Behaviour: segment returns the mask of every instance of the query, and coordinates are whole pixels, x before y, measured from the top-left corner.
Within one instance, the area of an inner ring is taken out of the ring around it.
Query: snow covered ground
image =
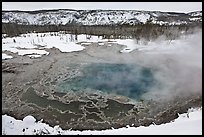
[[[84,47],[80,45],[70,41],[70,37],[73,36],[69,34],[62,36],[54,36],[54,34],[52,33],[41,33],[39,34],[35,33],[32,33],[28,34],[22,34],[21,36],[15,37],[9,38],[11,37],[3,38],[2,41],[2,51],[9,51],[14,53],[18,53],[18,55],[27,55],[31,57],[40,57],[43,55],[47,55],[50,53],[44,50],[47,48],[53,48],[53,47],[57,48],[62,52],[67,52],[80,51],[84,49]]]
[[[13,58],[13,57],[4,53],[2,53],[2,60],[7,59]]]
[[[155,125],[153,124],[147,127],[142,126],[135,128],[137,127],[132,127],[128,126],[123,128],[97,131],[89,131],[91,130],[82,131],[62,130],[59,126],[51,127],[47,124],[46,123],[42,123],[42,119],[41,121],[36,121],[36,119],[32,116],[27,116],[22,120],[17,120],[14,118],[6,115],[2,115],[2,134],[11,135],[22,135],[43,134],[50,134],[54,135],[58,134],[67,135],[122,135],[120,134],[127,135],[202,135],[202,107],[200,108],[193,108],[189,109],[187,113],[181,114],[180,113],[178,118],[169,123],[159,125]]]
[[[18,53],[18,55],[26,55],[32,58],[39,57],[50,54],[48,53],[50,52],[45,51],[46,49],[54,47],[58,49],[62,52],[67,52],[81,51],[85,49],[86,48],[82,45],[88,45],[94,42],[98,43],[100,46],[104,46],[107,42],[109,47],[111,43],[115,43],[120,44],[126,46],[125,48],[120,50],[121,53],[127,53],[131,52],[135,50],[146,52],[156,53],[161,52],[169,52],[184,48],[187,38],[177,39],[179,40],[173,40],[170,42],[169,40],[165,40],[165,38],[161,39],[157,39],[156,41],[149,41],[149,42],[141,40],[142,41],[137,41],[134,39],[104,39],[103,40],[101,36],[95,36],[91,35],[91,36],[83,34],[75,36],[76,35],[69,34],[65,34],[62,32],[51,32],[49,33],[33,33],[23,34],[17,37],[3,37],[4,34],[2,34],[2,51],[9,51],[14,53]],[[180,43],[185,43],[183,44]]]

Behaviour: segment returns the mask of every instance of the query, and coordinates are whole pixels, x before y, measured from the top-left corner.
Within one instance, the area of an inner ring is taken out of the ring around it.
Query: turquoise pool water
[[[95,63],[87,66],[81,69],[83,75],[70,79],[66,80],[62,82],[58,83],[59,90],[62,92],[66,92],[71,90],[74,91],[79,91],[88,88],[99,90],[106,93],[111,93],[113,94],[127,96],[131,98],[135,98],[137,99],[144,93],[148,92],[155,84],[157,82],[154,77],[154,71],[150,68],[143,67],[139,65],[127,64],[117,64],[99,63]]]

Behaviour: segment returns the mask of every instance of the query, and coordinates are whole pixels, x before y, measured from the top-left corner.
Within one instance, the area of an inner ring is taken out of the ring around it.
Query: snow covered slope
[[[61,9],[57,10],[50,10],[28,11],[2,11],[2,23],[15,23],[29,25],[50,25],[48,24],[56,25],[63,24],[61,25],[69,24],[92,25],[107,25],[136,24],[144,24],[148,22],[150,22],[156,24],[164,24],[175,25],[191,23],[198,22],[202,22],[202,11],[193,12],[189,13],[180,13],[153,11],[148,11],[126,10],[74,10],[64,9]]]

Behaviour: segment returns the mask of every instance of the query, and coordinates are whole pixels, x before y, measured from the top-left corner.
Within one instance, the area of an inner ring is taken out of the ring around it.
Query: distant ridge
[[[14,23],[26,25],[65,25],[70,24],[75,25],[73,24],[80,25],[120,25],[127,24],[131,25],[151,23],[153,24],[166,25],[176,25],[185,24],[198,23],[202,23],[202,11],[198,11],[186,13],[174,12],[149,11],[131,10],[100,10],[102,9],[94,10],[84,10],[64,9],[51,9],[47,10],[24,11],[16,10],[3,10],[2,13],[2,23]]]

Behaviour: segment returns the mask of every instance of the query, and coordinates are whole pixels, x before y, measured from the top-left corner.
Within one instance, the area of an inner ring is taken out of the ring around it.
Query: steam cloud
[[[132,63],[138,64],[146,68],[151,68],[154,72],[154,76],[158,83],[153,83],[156,84],[152,87],[149,87],[147,93],[143,94],[143,98],[150,99],[148,98],[155,99],[171,99],[176,96],[185,97],[193,95],[202,95],[202,29],[195,29],[191,33],[187,34],[183,34],[178,38],[174,40],[170,41],[163,36],[159,37],[156,41],[149,42],[146,46],[151,48],[144,49],[139,51],[135,50],[131,53],[126,54],[124,53],[117,56],[110,53],[112,55],[106,54],[110,58],[120,63],[130,64]],[[116,82],[121,79],[121,74],[116,74],[111,83]],[[135,80],[130,71],[130,75],[126,74],[122,79],[130,79]],[[156,45],[157,45],[162,48],[150,49]],[[132,68],[131,72],[138,71],[137,68]],[[127,91],[127,96],[129,94]]]
[[[155,78],[160,81],[161,85],[155,85],[147,94],[142,97],[146,98],[150,97],[156,99],[159,97],[165,99],[169,99],[175,96],[189,96],[195,94],[202,95],[202,30],[195,30],[193,34],[184,35],[180,38],[176,40],[170,45],[161,45],[164,46],[173,46],[178,47],[168,53],[157,52],[157,54],[146,54],[143,56],[138,57],[137,61],[141,63],[144,66],[150,66],[158,70],[155,74]],[[164,44],[163,40],[161,39],[156,41],[158,45],[159,44]]]
[[[74,87],[91,87],[95,89],[106,89],[114,93],[134,98],[138,94],[142,94],[142,98],[147,99],[155,99],[164,100],[171,99],[176,96],[185,97],[193,95],[202,95],[202,29],[196,29],[193,33],[189,34],[181,35],[181,37],[175,40],[170,41],[166,40],[164,36],[162,36],[156,40],[148,43],[145,47],[150,47],[146,50],[138,51],[136,50],[131,53],[125,54],[120,53],[116,55],[111,53],[114,51],[106,52],[105,55],[114,60],[119,64],[127,64],[129,68],[125,67],[118,66],[117,69],[113,68],[113,64],[108,68],[98,65],[95,70],[91,65],[92,73],[87,72],[85,78],[79,78],[79,80],[76,80],[69,84]],[[142,74],[144,68],[149,68],[154,78],[152,78],[150,74],[148,75]],[[141,89],[145,91],[145,93],[141,93],[140,91],[137,91]],[[160,48],[151,49],[150,48],[155,46]],[[135,64],[141,66],[143,67],[135,67]],[[65,89],[67,88],[65,85]]]

